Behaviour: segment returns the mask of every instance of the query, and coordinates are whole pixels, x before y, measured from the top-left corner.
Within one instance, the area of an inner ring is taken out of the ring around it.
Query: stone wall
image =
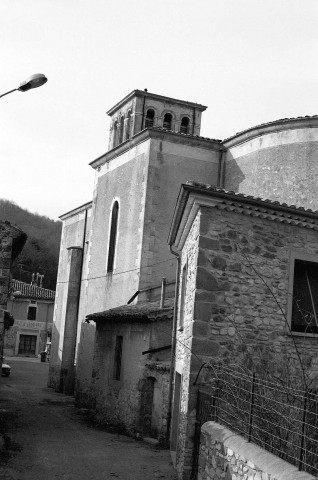
[[[314,480],[316,477],[304,472],[300,472],[296,467],[286,462],[278,457],[251,443],[249,443],[242,437],[235,434],[226,428],[214,422],[207,422],[202,426],[201,433],[201,438],[198,475],[196,480],[304,480]]]
[[[294,369],[297,378],[301,381],[301,367],[307,372],[309,378],[313,379],[318,355],[317,338],[294,333],[291,337],[287,324],[291,252],[317,255],[318,231],[268,219],[215,208],[201,207],[194,221],[182,252],[181,271],[186,261],[188,265],[184,328],[178,331],[176,369],[182,376],[177,457],[177,469],[179,478],[184,480],[190,478],[196,414],[196,399],[197,387],[194,382],[203,363],[213,361],[241,364],[252,370],[259,371],[265,368],[277,375],[285,368]],[[210,369],[202,369],[199,379],[200,383],[209,382]]]
[[[192,388],[192,384],[195,378],[192,373],[193,365],[198,363],[198,358],[192,354],[192,330],[193,308],[196,292],[196,276],[198,247],[200,223],[200,217],[198,215],[193,224],[182,253],[181,264],[181,273],[185,264],[187,264],[187,285],[185,293],[185,302],[184,327],[180,329],[180,299],[178,309],[179,313],[178,318],[176,350],[176,372],[181,375],[181,396],[179,406],[179,412],[173,411],[173,417],[179,417],[179,423],[176,442],[177,448],[176,466],[178,474],[178,478],[190,478],[192,465],[193,443],[193,435],[195,427],[196,417],[196,390]],[[197,371],[200,367],[200,362],[197,366]],[[203,300],[209,298],[205,296]],[[179,280],[181,283],[181,276]]]

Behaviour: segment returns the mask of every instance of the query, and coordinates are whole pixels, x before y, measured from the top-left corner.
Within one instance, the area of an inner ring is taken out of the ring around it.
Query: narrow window
[[[292,307],[291,330],[296,332],[313,333],[318,334],[318,264],[313,262],[303,260],[295,259],[294,268]]]
[[[118,123],[117,120],[114,124],[113,131],[113,148],[117,146],[118,142]]]
[[[129,111],[127,116],[126,133],[126,139],[127,141],[130,137],[131,123],[131,112]]]
[[[168,129],[166,130],[171,130],[172,126],[172,115],[170,113],[166,113],[164,116],[163,124],[163,128]]]
[[[187,285],[187,264],[185,264],[182,271],[181,297],[180,304],[180,310],[179,329],[182,330],[184,326],[185,308],[186,289]]]
[[[189,118],[187,117],[183,117],[181,122],[180,129],[180,133],[187,134],[189,133]]]
[[[124,117],[122,116],[120,120],[119,135],[119,144],[123,142],[124,126]]]
[[[114,379],[116,380],[120,380],[121,374],[122,353],[123,341],[123,336],[116,336],[115,352],[114,365]]]
[[[153,109],[148,109],[147,112],[145,120],[145,128],[148,128],[153,127],[154,123],[154,121],[155,113]]]
[[[117,201],[116,201],[113,206],[112,211],[111,222],[111,226],[109,242],[108,260],[107,263],[107,272],[112,272],[114,267],[115,250],[116,246],[117,230],[118,218],[119,206]]]
[[[37,312],[37,305],[33,303],[28,306],[27,316],[27,320],[36,320]]]

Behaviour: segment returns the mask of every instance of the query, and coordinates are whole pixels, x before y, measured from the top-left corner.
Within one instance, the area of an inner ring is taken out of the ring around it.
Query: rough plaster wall
[[[145,222],[142,255],[142,263],[143,267],[141,281],[141,288],[161,283],[161,278],[166,277],[167,281],[175,279],[176,269],[176,259],[170,252],[167,240],[174,210],[181,184],[191,180],[216,184],[218,170],[219,152],[197,147],[193,147],[182,144],[158,140],[151,140],[149,175],[147,193]]]
[[[149,348],[149,339],[150,335],[149,326],[141,325],[118,325],[113,324],[113,326],[98,327],[96,333],[95,352],[93,374],[93,389],[95,400],[95,406],[98,418],[103,421],[109,422],[124,427],[129,430],[138,429],[139,423],[140,401],[140,382],[143,378],[146,359],[141,352]],[[123,347],[120,380],[114,380],[114,362],[116,335],[123,335]]]
[[[143,193],[146,187],[147,177],[147,146],[144,145],[141,152],[136,149],[132,152],[126,152],[119,157],[111,160],[108,170],[102,171],[97,184],[96,202],[92,230],[89,269],[89,278],[87,290],[87,303],[91,313],[100,311],[126,303],[139,287],[139,275],[138,268],[140,260],[140,248],[143,224],[144,206],[145,199]],[[119,214],[115,258],[115,266],[112,274],[107,274],[107,259],[111,210],[114,200],[119,200]]]
[[[226,156],[224,189],[231,190],[263,198],[268,198],[314,210],[318,209],[317,187],[318,167],[317,159],[318,155],[318,129],[303,129],[299,130],[289,130],[265,135],[230,148]]]
[[[166,430],[166,421],[168,408],[169,386],[169,366],[158,365],[155,359],[155,354],[142,355],[142,352],[149,349],[152,324],[113,324],[112,325],[98,326],[96,332],[95,350],[93,372],[92,397],[91,405],[95,410],[99,420],[120,426],[133,433],[139,432],[143,434],[144,420],[142,415],[143,401],[143,389],[146,384],[147,377],[153,377],[157,382],[158,405],[161,404],[160,413],[157,409],[157,434],[159,438],[164,437]],[[114,380],[114,364],[116,335],[123,335],[122,367],[120,380]],[[169,360],[169,349],[166,353],[166,360]],[[155,335],[157,339],[161,336]]]

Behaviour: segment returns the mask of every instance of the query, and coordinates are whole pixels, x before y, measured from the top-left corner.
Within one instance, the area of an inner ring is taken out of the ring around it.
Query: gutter
[[[170,244],[170,251],[177,259],[176,287],[175,292],[174,308],[173,323],[172,335],[171,356],[170,369],[169,388],[168,401],[167,424],[167,428],[166,437],[168,441],[170,440],[172,412],[173,388],[174,384],[175,362],[176,345],[177,329],[178,307],[179,285],[179,280],[181,267],[181,263],[180,254],[174,251]]]
[[[225,164],[225,155],[224,155],[226,150],[221,149],[219,153],[219,164],[218,171],[217,186],[220,188],[224,188],[224,182]]]

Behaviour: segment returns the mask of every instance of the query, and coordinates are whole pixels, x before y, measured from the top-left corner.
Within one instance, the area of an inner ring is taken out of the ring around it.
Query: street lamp
[[[0,98],[13,92],[18,90],[24,92],[34,88],[37,88],[41,86],[46,83],[48,79],[42,74],[35,74],[33,75],[32,75],[20,84],[19,87],[9,91],[1,95],[0,94]]]

